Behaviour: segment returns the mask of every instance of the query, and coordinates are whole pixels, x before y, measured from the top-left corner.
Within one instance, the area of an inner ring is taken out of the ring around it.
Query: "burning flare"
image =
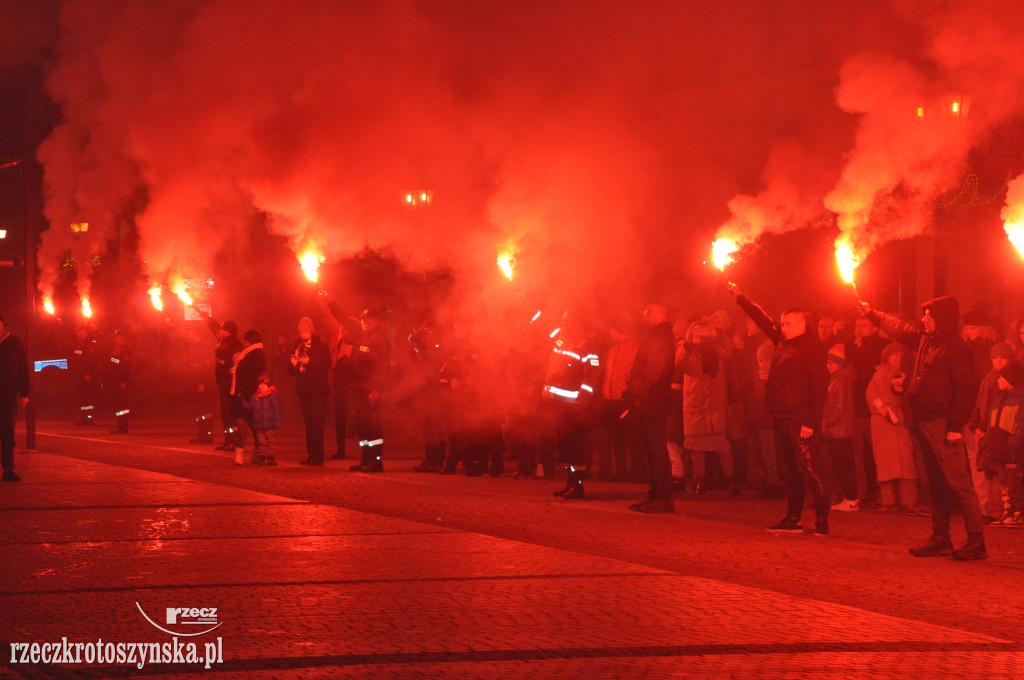
[[[50,315],[55,315],[55,307],[52,298],[48,295],[44,297],[42,304],[45,311]]]
[[[838,268],[843,279],[847,283],[854,284],[854,278],[855,272],[860,264],[860,260],[854,252],[853,248],[848,235],[841,235],[836,242],[836,259]]]
[[[93,312],[89,298],[83,297],[81,300],[82,313],[84,317],[89,318],[93,317]]]
[[[318,272],[320,265],[325,259],[315,252],[311,250],[298,257],[302,269],[309,280],[315,284],[318,280]]]
[[[1024,257],[1024,174],[1011,181],[1007,187],[1006,204],[1000,213],[1004,223],[1004,230],[1009,240],[1016,248],[1021,256]]]
[[[162,290],[159,285],[155,285],[150,288],[148,292],[153,306],[157,311],[163,311]]]
[[[185,285],[183,282],[178,284],[174,287],[174,294],[185,304],[191,306],[193,305],[193,301],[191,297],[188,293]]]
[[[739,244],[733,239],[726,237],[720,237],[713,242],[712,247],[712,261],[717,268],[723,271],[726,267],[734,261],[734,255],[739,249]]]
[[[503,273],[510,281],[513,279],[515,259],[513,252],[506,252],[498,255],[497,260],[497,265]]]

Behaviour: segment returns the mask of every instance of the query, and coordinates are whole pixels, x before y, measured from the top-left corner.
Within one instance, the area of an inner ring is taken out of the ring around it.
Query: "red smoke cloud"
[[[390,245],[409,265],[453,265],[467,290],[486,296],[492,285],[505,285],[494,259],[506,247],[518,250],[515,287],[541,286],[570,300],[598,286],[682,286],[703,274],[681,270],[731,210],[726,229],[747,243],[763,232],[801,228],[833,209],[861,248],[922,229],[930,202],[954,180],[973,142],[1007,118],[988,109],[1015,101],[1010,76],[1021,82],[1019,65],[997,70],[1016,42],[994,45],[990,25],[998,16],[1017,20],[1020,10],[945,9],[885,2],[689,3],[560,2],[474,3],[389,2],[293,3],[271,0],[170,3],[66,1],[61,5],[62,36],[47,84],[65,119],[38,152],[46,167],[48,232],[39,255],[43,291],[53,286],[55,265],[69,248],[82,263],[117,236],[125,219],[138,225],[143,266],[155,284],[213,272],[218,253],[243,249],[252,230],[265,227],[285,237],[298,256],[311,249],[331,261],[367,245]],[[916,116],[917,106],[935,107],[962,93],[972,93],[969,116]],[[403,208],[402,193],[420,188],[434,191],[430,209]],[[66,224],[88,220],[89,234],[73,236]],[[987,91],[977,83],[985,73],[1000,81]]]

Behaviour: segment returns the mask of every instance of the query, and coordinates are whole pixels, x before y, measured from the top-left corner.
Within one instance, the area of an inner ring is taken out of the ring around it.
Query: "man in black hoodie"
[[[802,533],[801,517],[805,498],[805,486],[810,488],[816,515],[815,535],[828,536],[829,493],[816,469],[816,461],[820,459],[818,430],[822,422],[824,406],[830,380],[826,365],[826,353],[814,331],[808,332],[806,316],[802,311],[794,309],[784,312],[778,324],[756,303],[742,293],[731,281],[728,287],[739,305],[776,346],[767,378],[765,401],[772,416],[776,445],[786,466],[787,515],[779,522],[767,529],[774,533]]]
[[[956,560],[983,559],[987,556],[984,542],[982,513],[972,480],[962,433],[963,427],[970,417],[976,392],[971,351],[958,333],[959,306],[955,297],[943,296],[924,303],[921,324],[909,324],[882,312],[872,309],[868,303],[861,302],[864,314],[880,325],[893,339],[910,347],[919,346],[916,364],[910,386],[905,386],[905,377],[894,383],[893,388],[898,394],[907,391],[914,415],[914,433],[922,448],[932,490],[933,535],[924,546],[909,549],[914,556],[952,555]],[[968,542],[962,547],[953,551],[949,532],[951,508],[955,496],[963,507]]]

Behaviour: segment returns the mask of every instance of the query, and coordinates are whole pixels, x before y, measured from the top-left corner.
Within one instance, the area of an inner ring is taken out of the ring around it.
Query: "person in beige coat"
[[[915,508],[918,502],[916,470],[911,436],[901,398],[892,391],[893,383],[906,377],[901,366],[908,353],[907,349],[899,343],[891,343],[882,350],[882,363],[876,369],[866,391],[866,397],[871,413],[871,437],[881,494],[880,512],[896,512],[903,506],[908,509]]]

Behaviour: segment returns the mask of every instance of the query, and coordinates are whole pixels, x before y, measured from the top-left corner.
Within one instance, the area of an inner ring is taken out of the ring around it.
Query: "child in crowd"
[[[825,402],[822,433],[843,498],[830,508],[837,511],[854,512],[859,511],[859,498],[853,448],[855,423],[854,394],[855,375],[852,365],[848,365],[844,344],[835,344],[827,354],[827,368],[830,375],[830,381]]]
[[[252,428],[255,435],[255,442],[257,462],[262,465],[277,465],[273,452],[274,442],[274,430],[280,428],[282,423],[280,410],[276,394],[276,387],[270,384],[269,378],[266,373],[261,373],[258,388],[252,398]]]

